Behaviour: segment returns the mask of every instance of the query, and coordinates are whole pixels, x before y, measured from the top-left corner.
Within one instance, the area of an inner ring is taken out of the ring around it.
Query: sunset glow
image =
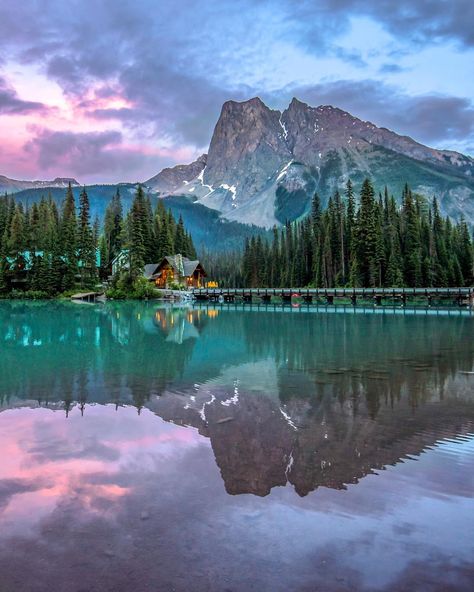
[[[64,5],[54,0],[45,11],[41,4],[4,2],[0,8],[1,55],[0,72],[0,174],[25,179],[71,176],[82,182],[108,182],[146,180],[165,166],[188,162],[206,151],[222,103],[227,99],[244,100],[259,94],[273,108],[285,107],[293,95],[313,105],[332,104],[435,147],[474,153],[474,113],[471,98],[474,94],[472,31],[463,25],[472,21],[472,3],[461,1],[450,11],[447,4],[388,2],[364,4],[350,0],[334,4],[328,0],[297,7],[286,0],[254,4],[248,0],[223,4],[212,1],[200,6],[198,19],[193,3],[185,2],[177,13],[173,3],[161,2],[159,11],[147,0],[136,3],[84,2]]]

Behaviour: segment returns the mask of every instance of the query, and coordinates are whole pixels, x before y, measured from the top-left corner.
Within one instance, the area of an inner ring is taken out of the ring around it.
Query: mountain
[[[188,183],[197,177],[202,172],[206,165],[207,159],[207,155],[203,154],[195,161],[188,165],[178,165],[170,168],[166,168],[146,182],[147,186],[152,188],[159,193],[173,192],[176,188]]]
[[[72,186],[79,186],[79,184],[74,178],[62,178],[58,177],[51,181],[24,181],[12,179],[2,175],[0,175],[0,193],[8,192],[9,193],[13,193],[27,189],[48,188],[66,188],[70,182]]]
[[[350,177],[357,189],[365,177],[370,177],[379,191],[385,186],[398,199],[406,182],[415,191],[428,197],[437,196],[443,213],[457,220],[461,214],[474,225],[474,159],[455,152],[432,149],[409,138],[361,120],[342,110],[331,106],[312,107],[296,99],[282,112],[268,108],[258,97],[244,102],[229,101],[224,103],[212,137],[208,152],[189,164],[166,168],[145,182],[153,201],[163,197],[176,218],[182,215],[186,226],[192,233],[196,246],[219,250],[239,248],[245,238],[270,227],[300,218],[308,212],[313,194],[317,189],[324,205],[337,188],[341,192]],[[14,193],[16,199],[27,205],[50,193],[58,204],[64,199],[64,190],[70,180],[77,200],[81,186],[73,179],[56,178],[52,181],[16,181],[0,175],[0,192]],[[119,186],[126,211],[130,208],[136,185],[126,183],[117,185],[92,185],[86,187],[90,198],[92,215],[103,219],[106,206]]]
[[[191,164],[166,169],[145,183],[163,197],[169,195],[188,195],[202,205],[219,211],[226,219],[268,227],[299,218],[309,210],[311,197],[317,189],[324,203],[336,189],[342,192],[349,177],[356,185],[369,176],[380,191],[386,184],[390,192],[399,197],[406,182],[415,191],[429,198],[438,197],[442,211],[456,219],[462,214],[474,223],[474,159],[456,152],[429,148],[408,137],[359,119],[340,109],[330,106],[312,107],[294,98],[284,112],[268,108],[258,97],[244,102],[229,101],[224,104],[213,134],[208,153]]]

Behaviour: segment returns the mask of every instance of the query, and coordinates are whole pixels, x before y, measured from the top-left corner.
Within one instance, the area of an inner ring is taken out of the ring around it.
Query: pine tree
[[[405,274],[406,282],[409,287],[417,287],[421,285],[422,270],[421,247],[419,217],[413,199],[411,192],[407,189],[404,196],[404,202],[403,211],[405,235],[404,236],[404,248]]]
[[[160,233],[158,238],[159,252],[158,260],[162,259],[163,257],[171,255],[175,253],[172,229],[170,226],[170,219],[168,213],[165,212],[161,220],[160,227]]]
[[[75,284],[78,271],[77,252],[77,223],[74,197],[70,183],[69,183],[63,207],[61,223],[61,229],[60,233],[62,244],[62,252],[65,263],[65,272],[63,276],[63,289],[66,290],[73,288]]]
[[[354,249],[355,253],[355,267],[357,270],[357,275],[363,286],[369,286],[373,285],[374,279],[374,267],[376,267],[376,259],[377,237],[375,204],[373,188],[369,180],[365,179],[362,186],[360,196],[360,207],[356,216]]]
[[[374,254],[371,266],[371,273],[370,271],[371,280],[370,285],[376,287],[381,287],[384,285],[386,260],[386,255],[382,224],[383,212],[383,206],[380,204],[379,206],[375,205],[374,218],[374,228],[375,232],[374,247]]]
[[[144,238],[144,221],[145,217],[143,189],[138,185],[129,216],[129,276],[132,281],[142,274],[145,263],[146,249]]]
[[[142,189],[141,192],[141,200],[142,222],[143,241],[145,250],[145,263],[150,263],[155,262],[155,254],[154,250],[155,244],[155,238],[153,232],[153,214],[149,196],[145,196]]]
[[[280,245],[278,229],[274,225],[273,230],[273,238],[271,250],[270,255],[270,262],[269,285],[272,287],[276,287],[280,286]]]
[[[197,254],[193,241],[191,234],[188,232],[186,232],[187,250],[188,255],[187,256],[192,260],[196,260],[197,258]]]
[[[310,215],[304,220],[287,224],[281,229],[273,228],[271,241],[247,240],[242,261],[241,273],[231,274],[221,258],[216,259],[217,276],[221,266],[226,269],[225,278],[240,278],[247,286],[300,287],[311,285],[318,287],[331,287],[342,285],[357,287],[393,287],[430,285],[473,285],[474,248],[469,228],[463,219],[453,226],[451,220],[442,218],[435,199],[431,210],[424,196],[413,195],[407,184],[403,189],[401,209],[386,188],[377,201],[370,181],[366,180],[361,189],[360,206],[356,207],[352,185],[348,183],[346,189],[347,205],[343,204],[337,192],[329,200],[327,208],[322,212],[318,196],[314,195]]]
[[[386,287],[404,287],[403,268],[403,262],[401,253],[400,242],[397,230],[391,227],[389,243],[390,245],[389,250],[389,254],[386,277]]]
[[[467,224],[464,218],[462,216],[459,226],[459,245],[457,249],[457,255],[463,279],[463,285],[470,286],[473,284],[474,278],[474,260],[473,245]]]
[[[245,286],[250,286],[251,284],[252,270],[250,248],[250,239],[246,238],[244,246],[242,261],[242,273]]]
[[[181,214],[176,228],[175,247],[176,253],[180,253],[184,256],[188,257],[188,242],[185,231],[183,220]]]
[[[77,253],[80,269],[81,285],[92,286],[97,281],[96,248],[93,230],[90,224],[90,206],[87,193],[84,187],[80,194],[79,201],[79,209]]]
[[[25,266],[25,253],[28,243],[27,230],[24,211],[22,205],[17,205],[11,222],[7,247],[8,251],[14,262],[14,266],[18,269],[23,269]]]
[[[101,261],[104,268],[108,268],[113,260],[122,248],[124,224],[123,217],[123,210],[119,188],[112,198],[106,209],[104,220],[104,241],[102,244],[101,256],[104,258]]]

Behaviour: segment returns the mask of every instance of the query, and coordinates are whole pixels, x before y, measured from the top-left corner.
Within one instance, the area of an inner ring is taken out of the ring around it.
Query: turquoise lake
[[[474,312],[459,308],[442,310],[260,305],[205,305],[173,306],[151,302],[100,304],[0,302],[0,592],[95,592],[194,591],[198,592],[473,591],[474,571]]]

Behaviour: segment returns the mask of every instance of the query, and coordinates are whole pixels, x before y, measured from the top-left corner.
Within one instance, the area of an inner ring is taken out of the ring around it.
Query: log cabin
[[[206,273],[201,263],[197,260],[190,260],[186,257],[180,254],[171,255],[165,256],[160,263],[145,265],[144,272],[145,278],[153,282],[157,288],[168,288],[175,284],[189,289],[202,287]]]

